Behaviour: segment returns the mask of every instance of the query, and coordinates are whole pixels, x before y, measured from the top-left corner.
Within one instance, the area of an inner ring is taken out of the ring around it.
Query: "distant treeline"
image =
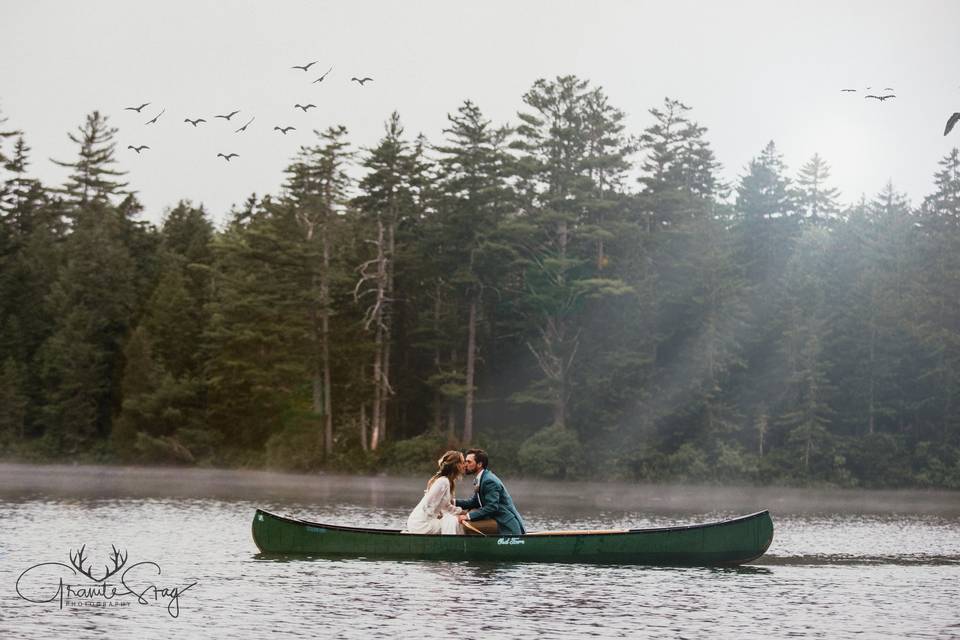
[[[843,205],[819,155],[790,175],[773,142],[761,149],[734,185],[724,184],[705,130],[676,99],[649,110],[653,124],[641,132],[625,131],[625,115],[589,82],[571,76],[534,82],[514,123],[496,127],[469,100],[450,116],[441,141],[408,137],[394,113],[375,149],[354,150],[342,125],[323,130],[290,161],[281,193],[251,197],[217,230],[202,207],[180,201],[158,227],[138,220],[143,210],[116,167],[114,128],[94,111],[70,138],[79,148],[64,185],[45,185],[30,177],[27,144],[13,124],[0,124],[3,169],[0,241],[0,452],[5,458],[278,467],[301,469],[422,471],[448,446],[483,445],[494,467],[514,475],[666,481],[960,487],[960,155],[955,148],[933,170],[933,192],[915,208],[890,183],[872,199]]]

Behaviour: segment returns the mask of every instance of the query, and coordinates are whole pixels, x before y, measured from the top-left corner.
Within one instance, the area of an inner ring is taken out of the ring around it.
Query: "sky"
[[[76,131],[90,111],[100,110],[118,130],[116,158],[145,208],[144,218],[157,223],[181,198],[203,205],[217,223],[251,194],[279,193],[285,169],[301,146],[316,143],[315,131],[343,123],[355,149],[375,147],[391,112],[398,111],[410,139],[421,133],[439,145],[447,119],[468,98],[495,124],[516,123],[524,94],[537,79],[574,74],[604,89],[613,105],[625,112],[628,132],[638,135],[654,121],[649,112],[669,97],[691,105],[690,117],[709,129],[706,135],[722,165],[722,178],[733,184],[770,139],[776,143],[792,176],[815,152],[825,159],[844,203],[875,195],[890,181],[915,204],[932,191],[937,162],[960,142],[960,127],[944,138],[946,117],[960,109],[960,0],[848,1],[635,1],[491,0],[481,3],[442,1],[377,2],[177,0],[150,3],[127,0],[0,0],[0,115],[7,118],[5,129],[21,129],[32,151],[30,173],[52,186],[62,183],[68,171],[50,160],[73,161],[78,151],[66,134]],[[863,96],[891,86],[897,98],[879,102]],[[375,78],[362,87],[350,81],[352,75]],[[292,105],[310,102],[318,106],[304,114]],[[182,120],[188,117],[208,120],[195,129]],[[211,116],[241,110],[228,122]],[[123,109],[150,101],[140,114]],[[332,65],[331,73],[321,84],[312,82]],[[149,144],[140,156],[126,146]],[[256,118],[244,133],[233,132],[252,117]],[[290,68],[316,60],[308,72]],[[228,164],[217,153],[240,154]],[[296,126],[284,136],[273,126]],[[144,124],[165,108],[156,124]]]

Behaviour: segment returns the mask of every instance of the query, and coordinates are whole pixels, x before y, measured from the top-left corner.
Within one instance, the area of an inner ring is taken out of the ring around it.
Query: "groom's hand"
[[[458,519],[461,523],[465,521],[468,522],[470,521],[469,514],[467,513],[463,513],[458,516]]]

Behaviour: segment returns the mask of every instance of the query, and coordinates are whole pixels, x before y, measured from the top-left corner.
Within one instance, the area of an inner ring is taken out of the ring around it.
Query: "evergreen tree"
[[[69,139],[79,147],[79,158],[72,162],[58,161],[54,160],[55,164],[71,169],[67,182],[62,189],[69,203],[82,206],[92,202],[101,203],[108,203],[111,197],[121,195],[128,184],[117,180],[127,173],[113,168],[116,143],[114,137],[118,130],[108,125],[108,117],[103,115],[97,110],[87,116],[85,124],[79,127],[77,133],[68,133]]]
[[[911,362],[920,362],[916,356],[922,348],[910,335],[914,261],[917,254],[913,244],[916,233],[907,203],[890,186],[871,203],[864,199],[847,213],[845,223],[835,230],[831,259],[827,306],[833,310],[832,324],[835,337],[827,347],[833,357],[831,377],[838,386],[837,415],[833,429],[835,433],[856,437],[882,432],[894,433],[902,431],[909,413]]]
[[[13,156],[5,163],[4,168],[12,174],[3,186],[3,196],[0,200],[0,212],[4,224],[12,235],[23,242],[32,232],[39,216],[39,210],[45,203],[45,194],[40,182],[27,176],[28,158],[30,148],[26,146],[23,136],[19,136],[15,144]]]
[[[921,340],[931,351],[932,356],[929,368],[925,372],[926,385],[930,393],[928,405],[922,419],[922,437],[941,442],[949,442],[955,446],[960,440],[960,421],[957,409],[960,404],[960,337],[960,311],[956,302],[960,297],[960,151],[955,148],[939,162],[940,169],[934,176],[936,190],[924,200],[919,216],[920,246],[923,268],[918,275],[921,297],[916,304]]]
[[[0,112],[0,166],[3,166],[9,161],[4,151],[4,143],[6,139],[16,136],[22,136],[22,132],[18,130],[3,130],[8,120],[7,117],[2,116],[2,112]]]
[[[227,229],[217,236],[213,244],[215,259],[212,271],[213,296],[208,307],[209,321],[204,337],[204,378],[207,389],[211,422],[236,454],[246,451],[260,451],[270,437],[283,431],[285,416],[297,411],[309,393],[308,354],[302,345],[309,343],[310,321],[304,310],[309,307],[310,275],[304,267],[300,228],[290,207],[276,204],[268,197],[259,201],[253,196],[233,217]]]
[[[352,182],[347,173],[347,167],[352,155],[345,140],[347,132],[345,127],[339,126],[316,132],[322,144],[312,147],[303,147],[297,160],[288,170],[286,193],[301,229],[307,263],[303,266],[310,271],[310,304],[309,313],[312,325],[311,340],[312,361],[310,367],[312,382],[312,407],[315,414],[323,417],[323,450],[327,456],[333,452],[334,435],[333,430],[334,420],[330,347],[330,319],[332,312],[331,282],[337,276],[332,272],[336,217],[347,205],[347,195]]]
[[[703,213],[706,209],[699,204],[704,201],[711,201],[721,194],[723,187],[717,175],[720,167],[709,144],[705,139],[706,128],[688,119],[687,114],[692,108],[677,100],[665,98],[662,109],[653,108],[648,111],[656,121],[639,137],[640,149],[646,154],[641,166],[643,174],[639,179],[641,185],[640,202],[646,212],[647,231],[653,231]]]
[[[521,303],[537,337],[526,344],[539,366],[542,378],[514,397],[519,401],[545,404],[552,409],[552,426],[561,439],[567,429],[571,376],[580,342],[580,316],[588,300],[627,293],[630,289],[620,279],[599,277],[587,258],[599,235],[586,214],[596,202],[598,193],[590,173],[596,166],[621,167],[629,148],[615,145],[602,151],[595,144],[591,155],[590,141],[597,138],[596,123],[592,123],[593,135],[587,135],[585,108],[588,83],[573,76],[562,76],[553,81],[538,80],[524,96],[524,102],[531,111],[517,114],[522,123],[517,129],[519,138],[511,145],[522,153],[518,161],[521,193],[526,218],[537,227],[535,236],[527,241],[525,251],[529,266],[524,276],[524,295]],[[619,113],[614,110],[606,126],[609,134],[615,138],[619,130]]]
[[[27,381],[23,367],[11,357],[7,357],[0,369],[0,451],[9,450],[15,442],[23,442],[26,434],[26,423],[28,400],[25,388]]]
[[[829,186],[830,173],[828,164],[820,158],[819,154],[816,154],[801,168],[796,181],[797,203],[799,213],[805,223],[817,226],[824,226],[834,221],[838,215],[840,207],[838,202],[839,191],[835,188]]]
[[[509,159],[504,145],[510,130],[505,127],[495,129],[473,102],[466,101],[455,114],[448,114],[447,143],[437,149],[441,154],[439,183],[443,194],[440,209],[434,218],[436,231],[429,244],[434,252],[432,262],[437,266],[435,291],[442,291],[445,282],[454,288],[456,297],[454,306],[466,306],[466,334],[464,376],[461,381],[464,410],[462,442],[473,442],[473,409],[476,390],[477,335],[484,288],[495,286],[503,275],[503,266],[510,262],[511,248],[504,240],[501,225],[510,209],[511,198],[506,182]],[[440,377],[444,389],[451,390],[451,381]],[[438,294],[434,304],[443,303]]]
[[[392,334],[395,329],[395,303],[397,299],[395,288],[398,252],[397,240],[398,230],[404,223],[417,224],[419,210],[414,182],[416,175],[422,171],[420,160],[403,137],[404,132],[398,113],[394,112],[385,125],[385,134],[376,148],[372,149],[361,164],[369,171],[360,182],[361,195],[354,200],[365,221],[371,228],[371,234],[364,240],[374,248],[373,253],[360,267],[361,277],[356,286],[356,296],[367,304],[364,322],[365,329],[373,333],[373,346],[372,381],[373,391],[369,448],[375,451],[386,437],[388,401],[394,392],[391,376]]]
[[[797,221],[795,198],[781,156],[772,140],[748,166],[748,172],[739,180],[731,230],[735,249],[732,258],[742,271],[744,300],[747,306],[746,329],[743,342],[743,353],[746,365],[735,384],[744,390],[741,400],[749,415],[758,415],[759,407],[776,395],[783,382],[775,373],[778,367],[776,356],[783,329],[783,316],[774,305],[788,261],[793,252],[800,228]]]
[[[42,419],[46,433],[52,436],[62,452],[75,453],[93,438],[108,436],[113,413],[120,408],[119,388],[122,371],[120,354],[137,305],[135,281],[135,263],[124,241],[123,222],[111,206],[91,203],[91,215],[78,218],[63,248],[65,259],[47,296],[46,305],[56,322],[52,333],[38,352],[39,368],[43,376],[46,398]]]
[[[825,348],[829,341],[829,313],[826,307],[825,259],[828,249],[828,237],[823,230],[809,229],[799,241],[797,251],[790,259],[783,280],[782,303],[777,306],[786,317],[778,324],[783,327],[781,379],[786,382],[781,395],[779,425],[785,435],[785,445],[796,454],[793,458],[800,461],[800,471],[804,477],[810,477],[816,454],[825,451],[833,412],[829,404],[831,390],[828,378],[830,365]]]
[[[785,175],[786,169],[781,155],[772,140],[765,146],[760,155],[751,160],[748,166],[748,173],[742,177],[737,190],[737,211],[742,218],[750,221],[788,218],[796,212],[796,203],[791,190],[791,182]]]

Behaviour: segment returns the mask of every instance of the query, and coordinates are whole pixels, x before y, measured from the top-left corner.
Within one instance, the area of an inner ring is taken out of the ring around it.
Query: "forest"
[[[706,129],[677,98],[645,106],[651,125],[642,131],[627,131],[626,114],[585,78],[564,76],[533,81],[513,122],[497,126],[469,99],[447,117],[441,140],[407,134],[398,113],[386,114],[383,136],[373,148],[356,148],[343,125],[319,130],[279,172],[279,193],[254,195],[217,216],[191,201],[171,202],[160,223],[150,224],[118,160],[116,130],[103,112],[93,111],[69,136],[77,155],[58,161],[70,175],[61,185],[31,178],[29,141],[9,118],[0,121],[0,458],[13,461],[219,466],[355,473],[423,473],[447,448],[484,447],[493,470],[518,477],[700,483],[960,488],[960,151],[930,161],[931,193],[914,205],[889,182],[872,195],[842,202],[827,160],[815,154],[792,172],[773,141],[761,148],[732,184],[724,181]]]

